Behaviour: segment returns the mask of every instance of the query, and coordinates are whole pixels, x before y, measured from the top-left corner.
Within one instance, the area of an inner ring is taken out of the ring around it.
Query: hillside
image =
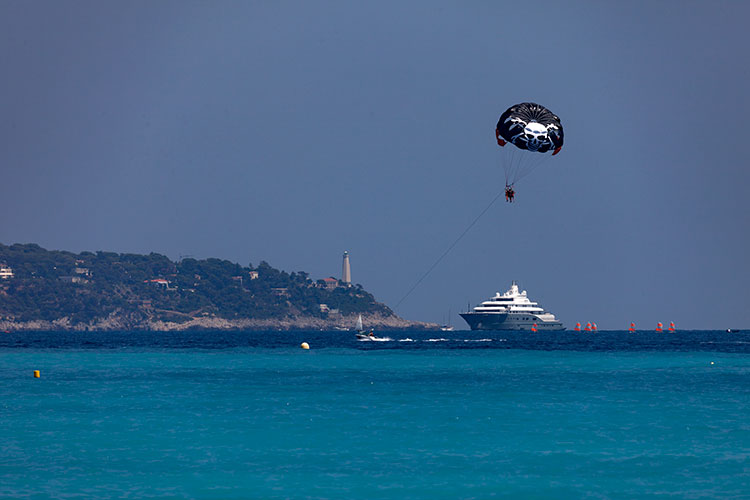
[[[118,330],[123,329],[165,330],[195,328],[218,329],[287,329],[351,327],[357,315],[362,314],[368,327],[383,328],[429,328],[435,325],[412,322],[401,319],[359,285],[345,286],[335,280],[313,280],[304,272],[287,273],[262,262],[257,266],[244,266],[225,260],[211,258],[203,260],[188,258],[177,262],[157,253],[146,255],[105,252],[83,252],[79,254],[63,251],[48,251],[35,244],[15,244],[8,246],[0,245],[0,329]]]

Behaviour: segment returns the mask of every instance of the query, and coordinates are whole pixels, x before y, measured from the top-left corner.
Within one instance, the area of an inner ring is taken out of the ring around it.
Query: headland
[[[203,259],[185,258],[175,262],[160,254],[122,254],[102,251],[77,253],[45,249],[35,244],[0,245],[0,330],[42,330],[87,331],[142,330],[162,331],[195,329],[210,330],[328,330],[352,328],[359,314],[368,328],[383,329],[435,329],[439,325],[402,319],[360,285],[328,277],[314,280],[305,272],[286,272],[274,268],[264,261],[256,266],[239,264],[216,258]]]

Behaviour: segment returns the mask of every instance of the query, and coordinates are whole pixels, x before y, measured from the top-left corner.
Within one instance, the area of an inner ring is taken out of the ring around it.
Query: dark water
[[[357,342],[349,332],[15,333],[0,335],[0,498],[448,498],[748,498],[750,479],[750,335],[714,331],[666,333],[640,332],[557,333],[463,332],[380,332],[392,342]]]
[[[692,351],[708,351],[750,354],[750,331],[736,332],[691,330],[674,333],[657,333],[650,331],[631,333],[624,331],[572,332],[492,332],[462,331],[442,332],[408,331],[378,332],[378,336],[390,339],[384,342],[359,342],[351,332],[298,331],[294,332],[228,332],[206,331],[171,332],[112,332],[100,333],[78,332],[13,332],[0,334],[0,348],[65,349],[195,349],[282,348],[299,346],[303,341],[316,348],[347,348],[363,350],[393,349],[398,350],[512,349],[535,350],[562,350],[604,352],[661,351],[687,352]]]

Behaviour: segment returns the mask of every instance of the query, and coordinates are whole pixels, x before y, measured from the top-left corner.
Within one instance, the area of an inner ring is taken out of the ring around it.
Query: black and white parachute
[[[535,103],[526,102],[512,106],[503,113],[498,120],[495,133],[498,145],[503,147],[502,156],[502,165],[505,172],[506,185],[511,186],[520,179],[526,176],[549,157],[558,154],[563,147],[564,137],[563,128],[559,117],[543,106]]]
[[[504,146],[508,142],[521,149],[541,153],[553,151],[553,156],[559,152],[563,145],[564,137],[563,128],[558,117],[546,108],[535,103],[521,103],[511,107],[501,115],[496,127],[496,137],[499,145]]]

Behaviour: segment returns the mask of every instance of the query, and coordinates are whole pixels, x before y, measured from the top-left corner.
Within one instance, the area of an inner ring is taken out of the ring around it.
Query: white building
[[[0,279],[7,279],[15,277],[11,268],[6,266],[0,266]]]

